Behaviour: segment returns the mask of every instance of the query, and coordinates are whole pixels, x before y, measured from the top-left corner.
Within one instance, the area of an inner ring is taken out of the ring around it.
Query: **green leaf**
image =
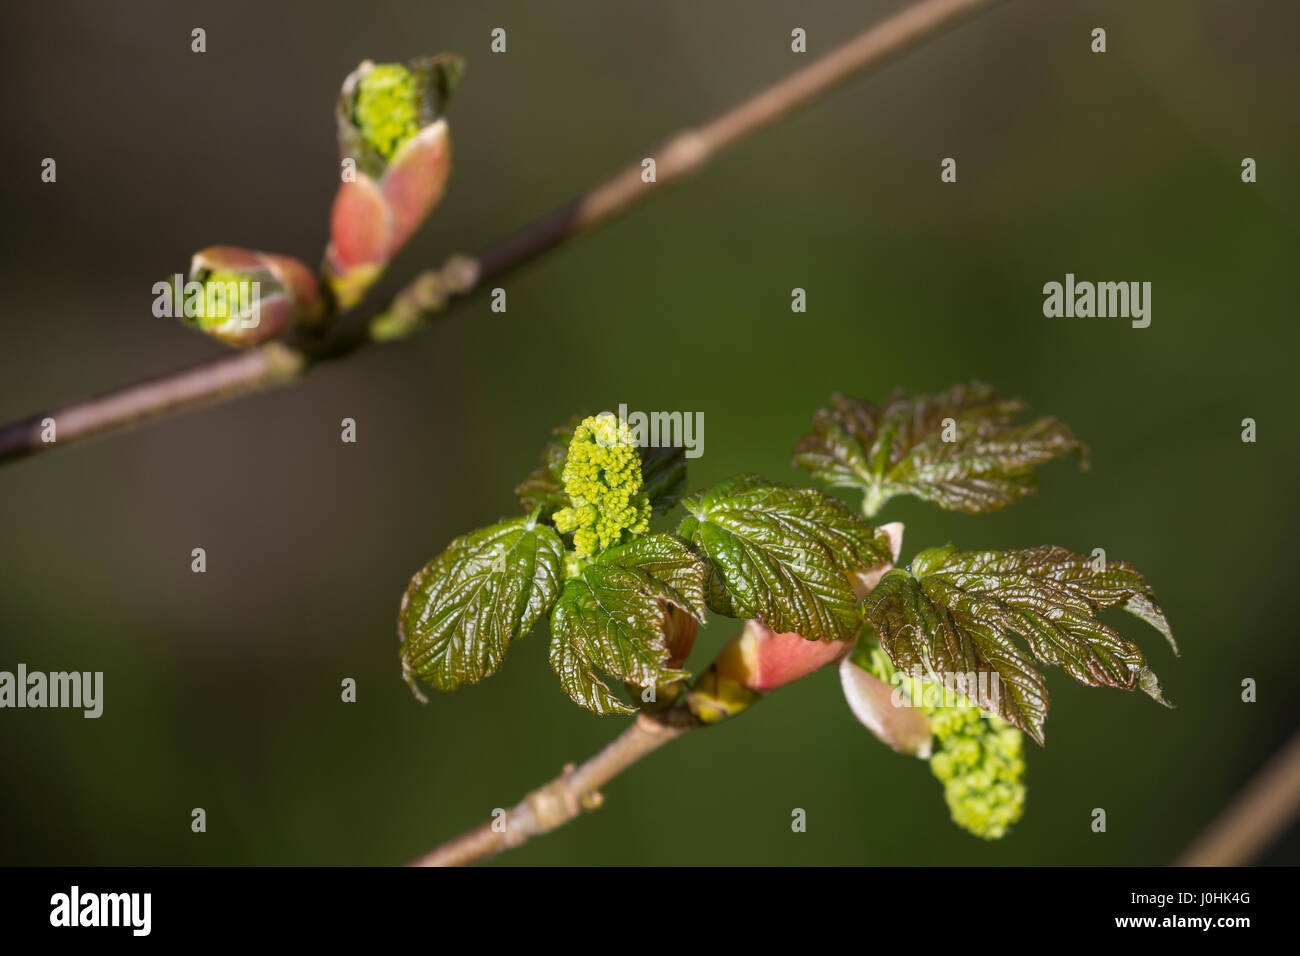
[[[638,686],[650,687],[683,679],[688,673],[666,666],[670,656],[669,611],[676,606],[704,623],[706,565],[683,541],[670,534],[650,534],[604,551],[565,584],[551,615],[551,661],[564,689],[575,702],[599,714],[635,712],[615,696],[596,674],[597,670]]]
[[[830,486],[855,488],[864,492],[863,511],[870,518],[893,496],[911,494],[947,509],[973,514],[1000,509],[1037,489],[1035,467],[1071,452],[1086,464],[1086,449],[1061,422],[1048,417],[1022,425],[1014,421],[1027,407],[1018,400],[1004,400],[990,387],[978,384],[954,387],[942,395],[906,400],[898,390],[880,406],[837,394],[830,407],[816,411],[812,432],[796,444],[792,461]]]
[[[651,502],[654,515],[664,514],[679,502],[685,490],[687,477],[685,451],[683,447],[653,447],[641,446],[640,450],[643,478],[643,491]]]
[[[850,574],[893,562],[888,535],[871,527],[838,501],[812,489],[796,489],[772,483],[754,474],[728,480],[708,491],[689,496],[683,504],[691,514],[680,523],[677,533],[695,544],[713,565],[708,588],[709,608],[728,616],[756,618],[778,633],[796,632],[811,640],[832,640],[852,636],[861,628]]]
[[[549,660],[559,678],[563,689],[575,703],[601,716],[633,714],[637,711],[613,694],[606,683],[599,678],[592,663],[580,646],[568,637],[553,636],[550,647]],[[552,629],[556,626],[553,620]]]
[[[913,560],[910,571],[896,569],[888,572],[862,602],[862,612],[897,668],[959,683],[957,689],[1041,742],[1049,701],[1044,676],[1034,667],[1034,660],[1057,665],[1082,684],[1141,690],[1170,707],[1138,647],[1095,618],[1095,612],[1118,606],[1153,625],[1178,652],[1167,621],[1144,578],[1126,562],[1107,562],[1103,567],[1093,558],[1054,545],[1011,552],[987,551],[961,552],[950,546],[924,551]],[[984,679],[989,693],[976,696],[971,681]],[[1012,637],[1024,639],[1028,653]]]
[[[579,415],[552,430],[552,436],[543,448],[540,465],[516,486],[515,493],[523,507],[530,513],[540,507],[543,517],[549,517],[553,512],[569,505],[562,477],[570,445],[576,428],[587,416]],[[685,490],[686,480],[685,448],[676,447],[656,447],[640,446],[638,450],[641,460],[643,483],[642,490],[650,500],[654,514],[663,514],[677,504]]]
[[[413,577],[403,599],[399,617],[400,653],[405,677],[413,688],[416,675],[441,691],[477,682],[497,671],[512,641],[525,635],[550,608],[559,594],[564,550],[560,538],[550,527],[517,517],[458,538]]]

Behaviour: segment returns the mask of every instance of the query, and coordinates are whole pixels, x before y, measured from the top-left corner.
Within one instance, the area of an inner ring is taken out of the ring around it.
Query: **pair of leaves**
[[[872,528],[838,501],[812,489],[789,488],[750,474],[726,481],[708,491],[690,496],[683,503],[690,513],[679,525],[678,534],[697,546],[712,565],[707,599],[709,608],[730,617],[756,618],[778,633],[795,632],[810,640],[835,640],[855,635],[861,626],[852,579],[853,574],[893,563],[888,534]]]
[[[575,702],[599,714],[631,714],[636,711],[619,699],[597,675],[598,670],[638,687],[652,687],[686,678],[687,672],[667,666],[672,653],[670,608],[677,607],[703,624],[707,566],[683,541],[671,534],[650,534],[604,551],[565,584],[552,613],[550,659],[564,689]]]
[[[897,668],[958,680],[969,675],[997,675],[998,692],[979,702],[1041,743],[1049,701],[1044,676],[1034,667],[1034,659],[1059,666],[1082,684],[1142,690],[1167,706],[1159,685],[1138,647],[1095,618],[1096,611],[1119,606],[1157,628],[1178,652],[1167,621],[1144,578],[1126,562],[1107,562],[1101,567],[1091,558],[1054,545],[1011,552],[987,551],[961,552],[951,546],[921,552],[908,570],[890,570],[862,602],[862,612]],[[1012,639],[1013,634],[1025,639],[1029,653]]]
[[[515,494],[528,512],[540,508],[543,516],[549,517],[553,512],[570,504],[562,478],[570,443],[577,425],[587,416],[575,416],[567,423],[552,429],[552,436],[544,446],[539,466],[516,486]],[[679,501],[685,489],[686,477],[685,449],[680,447],[659,447],[639,446],[643,480],[642,491],[649,497],[655,515],[666,513]]]
[[[1020,401],[1003,399],[989,386],[976,384],[955,387],[940,395],[908,400],[897,390],[881,406],[836,394],[830,407],[816,411],[812,432],[797,443],[792,461],[831,486],[857,488],[864,493],[863,509],[870,518],[893,496],[911,494],[945,508],[971,514],[1000,509],[1037,489],[1035,467],[1071,452],[1084,459],[1087,450],[1062,423],[1050,417],[1015,425],[1015,419],[1027,407]]]
[[[678,607],[703,623],[706,564],[676,537],[666,534],[648,535],[602,553],[577,576],[561,583],[565,552],[560,537],[548,526],[517,517],[458,538],[411,579],[398,617],[403,673],[414,690],[416,676],[443,692],[487,678],[499,668],[512,641],[523,636],[550,611],[552,635],[551,660],[566,692],[578,703],[598,713],[634,713],[596,676],[596,669],[643,687],[680,680],[687,673],[665,667],[669,654],[670,607]]]

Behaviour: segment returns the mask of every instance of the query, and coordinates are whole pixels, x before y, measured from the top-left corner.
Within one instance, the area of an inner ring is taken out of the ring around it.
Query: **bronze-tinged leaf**
[[[810,640],[837,640],[856,635],[861,623],[855,604],[855,586],[864,586],[860,578],[893,562],[891,534],[875,529],[838,501],[814,489],[789,488],[751,474],[729,480],[684,500],[689,514],[679,525],[678,534],[692,542],[713,566],[707,589],[709,607],[724,615],[758,619],[777,633],[797,633]]]
[[[643,478],[642,491],[650,500],[654,514],[659,515],[671,510],[680,500],[685,490],[687,477],[685,447],[661,447],[639,446]]]
[[[1035,660],[1059,666],[1082,684],[1141,690],[1170,707],[1140,649],[1093,616],[1099,611],[1119,606],[1160,630],[1177,652],[1168,623],[1144,578],[1127,562],[1104,562],[1055,546],[1005,552],[989,551],[961,552],[949,546],[921,552],[908,570],[890,570],[860,604],[863,612],[895,666],[910,673],[919,672],[969,685],[994,686],[990,678],[996,674],[996,691],[984,696],[980,704],[1026,732],[1041,744],[1049,700],[1045,680],[1035,666]],[[1023,639],[1027,651],[1013,637]]]
[[[549,651],[549,660],[561,683],[562,688],[575,703],[601,716],[634,714],[636,710],[617,697],[597,674],[594,666],[583,650],[581,641],[575,641],[567,634],[559,637],[553,636]]]
[[[413,577],[404,596],[399,615],[400,653],[404,676],[414,691],[416,676],[442,691],[477,682],[497,671],[512,641],[525,635],[549,610],[559,594],[563,559],[563,543],[552,528],[517,517],[458,538]]]
[[[1061,422],[1049,417],[1018,425],[1015,420],[1027,408],[1021,401],[1004,399],[990,387],[978,383],[956,387],[940,395],[907,399],[897,390],[880,406],[838,394],[833,397],[831,406],[816,411],[811,432],[796,443],[793,462],[830,486],[856,488],[864,493],[863,510],[869,519],[892,497],[909,493],[947,509],[973,514],[1002,508],[1037,489],[1036,467],[1069,453],[1086,462],[1086,449]]]
[[[576,703],[599,714],[635,712],[615,696],[597,675],[598,671],[643,688],[679,681],[689,675],[676,667],[682,649],[669,608],[678,608],[703,624],[707,566],[680,538],[670,534],[650,534],[604,551],[565,584],[551,614],[551,661],[563,688]]]

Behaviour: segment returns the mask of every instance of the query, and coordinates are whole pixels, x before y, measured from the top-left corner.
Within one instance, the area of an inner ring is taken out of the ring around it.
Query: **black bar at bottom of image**
[[[614,929],[621,933],[652,932],[688,939],[694,929],[720,933],[740,942],[746,934],[819,933],[835,921],[849,920],[848,933],[918,934],[923,939],[1072,939],[1093,937],[1184,940],[1191,933],[1222,941],[1263,927],[1277,933],[1290,926],[1296,871],[1288,868],[980,868],[747,869],[736,868],[557,870],[488,867],[468,870],[419,870],[372,868],[0,868],[0,916],[7,941],[43,936],[93,944],[101,940],[228,941],[291,939],[296,942],[436,936],[451,925],[497,937],[514,933],[537,939]]]

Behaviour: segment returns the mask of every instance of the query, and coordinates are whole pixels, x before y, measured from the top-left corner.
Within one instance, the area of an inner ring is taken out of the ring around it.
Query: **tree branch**
[[[38,414],[0,429],[0,463],[38,451],[104,432],[122,428],[144,420],[294,379],[303,371],[306,361],[301,353],[277,341],[257,348],[223,357],[178,373],[152,380],[60,409]],[[41,439],[47,417],[56,423],[56,443],[46,443]]]
[[[550,832],[587,811],[596,809],[603,801],[599,788],[647,755],[699,725],[685,708],[675,708],[659,714],[641,713],[632,725],[598,753],[579,766],[569,765],[559,777],[531,793],[502,817],[498,817],[440,846],[411,864],[415,866],[455,866],[468,864],[520,845],[531,837]]]
[[[546,833],[603,804],[599,788],[639,760],[697,725],[686,711],[673,710],[664,715],[640,714],[635,723],[580,767],[568,766],[559,777],[528,795],[493,826],[492,820],[442,845],[409,865],[416,866],[453,866],[470,864],[521,844],[533,836]],[[1300,813],[1300,732],[1271,760],[1201,836],[1174,864],[1180,866],[1248,866]]]
[[[442,268],[419,274],[382,313],[390,327],[381,339],[399,338],[419,327],[428,315],[441,310],[452,297],[462,296],[621,213],[660,188],[684,177],[730,146],[860,74],[921,43],[968,14],[998,0],[922,0],[870,28],[837,49],[702,126],[679,134],[656,152],[656,183],[643,183],[639,160],[589,191],[514,233],[474,258],[454,257]],[[296,380],[322,361],[349,355],[377,339],[362,324],[335,333],[322,345],[302,336],[293,342],[272,343],[92,399],[41,413],[0,428],[0,463],[205,403]],[[42,421],[55,419],[57,442],[44,442]]]

